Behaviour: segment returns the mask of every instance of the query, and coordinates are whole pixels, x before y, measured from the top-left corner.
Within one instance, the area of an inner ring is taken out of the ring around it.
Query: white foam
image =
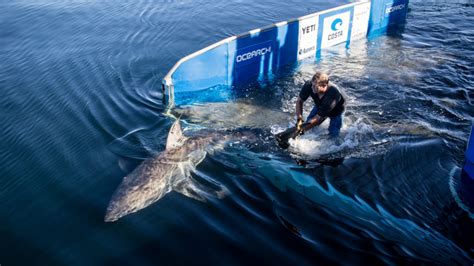
[[[374,131],[371,125],[364,119],[360,118],[353,122],[345,118],[344,125],[341,129],[341,133],[339,138],[333,139],[329,137],[327,129],[329,122],[325,121],[324,123],[308,132],[304,135],[289,141],[291,150],[300,154],[310,156],[310,157],[324,155],[339,152],[348,149],[353,149],[361,145],[365,145],[369,142],[373,141],[373,133]]]
[[[279,125],[271,125],[270,129],[272,134],[275,135],[280,133],[286,130],[287,129]]]

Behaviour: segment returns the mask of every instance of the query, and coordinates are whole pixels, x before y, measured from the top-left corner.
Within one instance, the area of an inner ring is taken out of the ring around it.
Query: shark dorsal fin
[[[167,138],[166,149],[167,150],[173,149],[182,145],[186,139],[183,134],[182,131],[180,124],[180,119],[177,119],[173,124],[171,127]]]

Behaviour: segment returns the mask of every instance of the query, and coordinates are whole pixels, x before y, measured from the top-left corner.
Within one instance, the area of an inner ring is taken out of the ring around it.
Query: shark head
[[[153,159],[149,159],[141,164],[140,166],[127,176],[124,179],[114,193],[108,205],[104,219],[105,222],[113,222],[128,214],[136,212],[148,206],[157,201],[171,191],[170,177],[165,175],[171,175],[178,169],[172,164],[169,165],[163,164],[164,168],[157,170],[153,169],[161,166],[153,161]]]
[[[107,209],[104,219],[105,222],[112,222],[117,220],[124,216],[142,209],[157,201],[171,190],[164,179],[165,178],[154,178],[147,180],[142,180],[145,182],[139,182],[138,175],[131,173],[119,186],[112,197]]]
[[[107,208],[104,221],[109,222],[115,221],[124,216],[144,208],[163,197],[167,193],[171,190],[171,178],[179,172],[181,164],[187,160],[188,155],[186,150],[181,149],[188,139],[183,135],[179,119],[174,122],[169,131],[165,150],[156,156],[146,160],[128,175],[124,179],[114,193]]]

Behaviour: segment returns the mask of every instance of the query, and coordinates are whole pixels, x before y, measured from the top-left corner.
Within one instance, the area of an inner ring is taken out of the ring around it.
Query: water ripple
[[[466,212],[455,191],[456,171],[463,164],[463,155],[474,108],[473,36],[474,10],[470,1],[411,1],[407,24],[400,32],[351,44],[348,50],[332,49],[321,60],[290,67],[259,85],[272,89],[244,92],[246,109],[256,105],[265,107],[273,119],[260,119],[264,127],[283,128],[293,124],[293,112],[299,88],[318,70],[328,71],[333,81],[346,91],[348,101],[342,145],[330,142],[324,137],[327,125],[301,139],[300,148],[286,152],[276,147],[267,128],[255,147],[247,148],[235,146],[208,156],[194,174],[212,192],[216,186],[226,187],[231,193],[223,198],[209,197],[206,203],[198,202],[173,192],[148,208],[111,225],[101,222],[110,196],[121,181],[140,161],[163,150],[171,121],[162,112],[161,79],[179,58],[225,37],[317,11],[343,1],[310,3],[303,1],[277,2],[159,0],[121,1],[44,1],[18,0],[0,4],[0,86],[2,90],[0,101],[0,157],[2,161],[0,184],[1,216],[0,232],[8,246],[0,251],[4,264],[99,264],[277,264],[290,265],[337,264],[413,264],[417,263],[472,264],[472,239],[466,236],[472,231],[472,217]],[[234,128],[247,122],[219,108],[213,113],[208,110],[207,116],[222,118],[214,126],[231,123]],[[205,119],[194,112],[195,121]],[[304,109],[306,115],[312,106],[308,103]]]

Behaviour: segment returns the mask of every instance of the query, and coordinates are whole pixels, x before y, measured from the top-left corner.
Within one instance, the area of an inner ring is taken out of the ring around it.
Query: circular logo
[[[331,28],[333,31],[337,31],[342,24],[343,22],[341,18],[337,18],[332,22],[331,27]]]

